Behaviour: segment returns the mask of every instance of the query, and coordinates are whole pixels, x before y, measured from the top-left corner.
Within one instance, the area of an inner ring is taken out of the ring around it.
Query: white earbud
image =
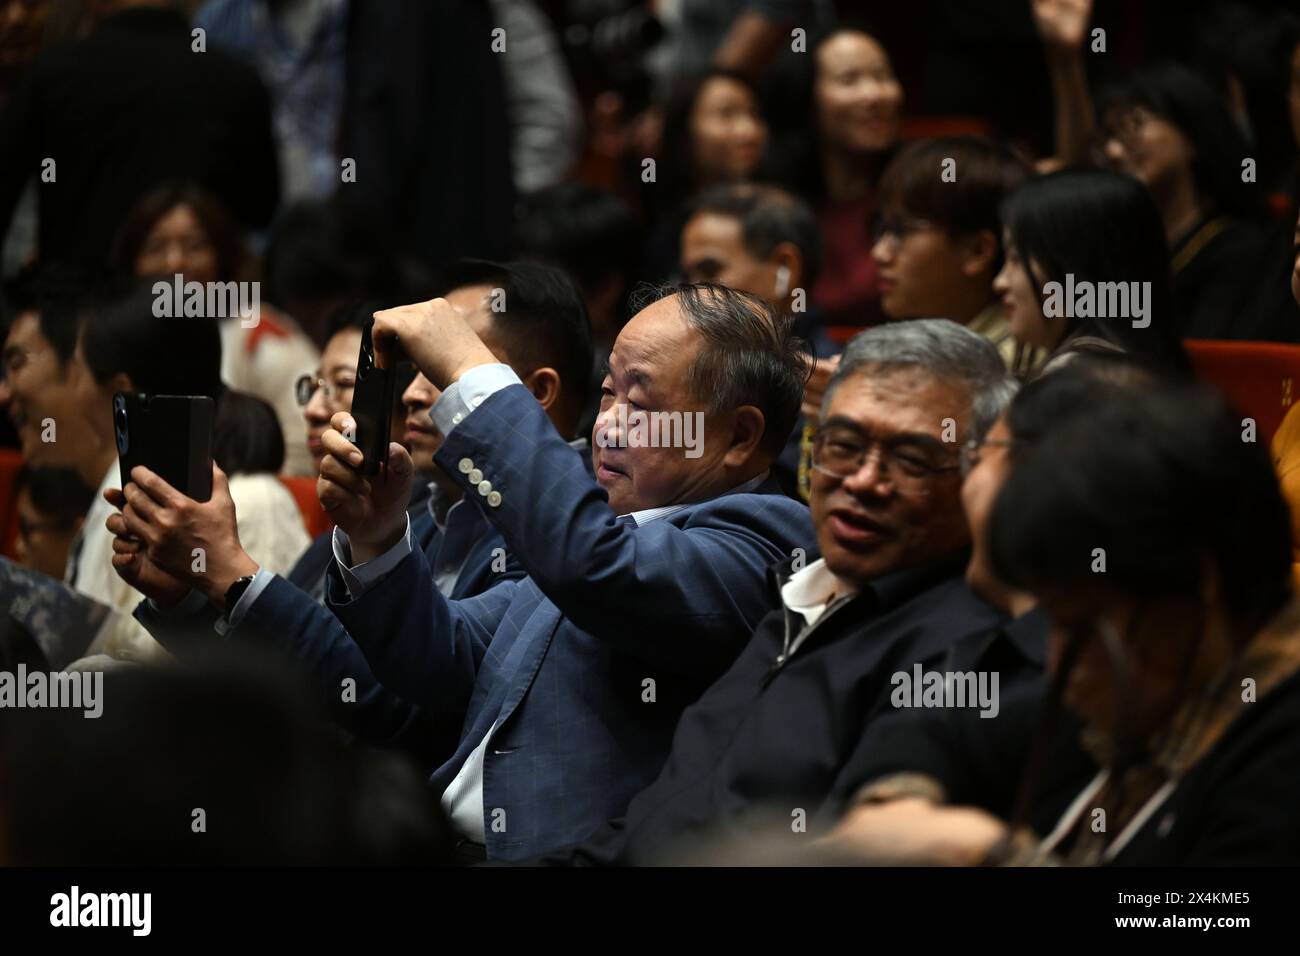
[[[774,296],[777,300],[783,299],[789,290],[790,271],[788,266],[782,265],[776,269],[775,279]]]

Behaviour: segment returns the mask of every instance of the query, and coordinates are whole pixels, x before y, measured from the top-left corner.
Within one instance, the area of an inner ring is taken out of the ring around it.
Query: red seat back
[[[1218,388],[1237,410],[1256,421],[1258,442],[1269,443],[1289,409],[1300,397],[1300,346],[1258,342],[1205,340],[1186,340],[1184,344],[1198,379]]]
[[[317,494],[317,478],[279,475],[279,480],[290,492],[294,498],[309,536],[313,538],[333,527],[333,523],[321,506]]]

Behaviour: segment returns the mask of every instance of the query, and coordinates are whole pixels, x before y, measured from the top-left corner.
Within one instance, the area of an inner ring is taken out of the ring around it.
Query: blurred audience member
[[[715,187],[694,199],[682,237],[682,271],[687,281],[717,283],[764,298],[791,324],[792,331],[814,355],[829,353],[831,346],[822,336],[818,310],[808,302],[808,290],[815,280],[820,265],[821,239],[818,223],[806,204],[774,186],[737,185]],[[787,494],[807,500],[807,495],[800,495],[800,440],[806,425],[798,421],[772,471]]]
[[[884,172],[879,189],[878,239],[871,252],[878,267],[883,310],[890,319],[946,317],[985,336],[998,348],[1009,370],[1023,378],[1033,367],[1037,352],[1016,341],[1010,330],[1006,313],[993,288],[993,280],[1002,267],[1003,257],[1000,209],[1005,197],[1030,177],[1030,167],[1011,151],[991,141],[971,136],[915,142],[902,149]]]
[[[1187,361],[1179,339],[1179,324],[1170,286],[1169,266],[1159,213],[1147,190],[1130,177],[1102,170],[1063,170],[1028,182],[1011,195],[1002,208],[1005,261],[993,284],[1006,310],[1011,333],[1020,344],[1045,350],[1049,355],[1043,369],[1055,368],[1079,351],[1125,351],[1144,358],[1155,368],[1187,370]]]
[[[503,257],[509,255],[513,199],[510,129],[503,69],[504,55],[494,49],[498,37],[490,6],[480,0],[353,0],[349,3],[343,117],[340,133],[341,181],[336,196],[372,217],[388,243],[433,269],[458,256]],[[284,303],[279,304],[305,324],[305,320]]]
[[[300,686],[246,650],[237,657],[229,652],[200,669],[143,667],[111,671],[102,678],[102,713],[87,721],[80,709],[42,708],[5,711],[0,732],[0,866],[330,865],[444,863],[451,846],[446,824],[416,771],[396,757],[345,747],[324,726]]]
[[[6,232],[19,197],[32,177],[58,188],[38,188],[40,257],[44,260],[99,266],[107,259],[114,234],[130,208],[150,188],[168,180],[191,179],[211,190],[247,229],[266,227],[278,202],[279,186],[267,91],[253,70],[216,51],[195,54],[186,20],[165,0],[104,0],[96,6],[108,14],[89,36],[49,48],[35,62],[0,116],[0,234]]]
[[[94,491],[81,480],[76,471],[69,468],[24,468],[18,474],[15,485],[19,535],[16,547],[18,563],[55,579],[61,579],[66,569],[69,550],[94,499]]]
[[[874,242],[870,229],[878,208],[877,183],[897,144],[904,94],[885,49],[874,36],[854,28],[837,28],[811,44],[801,84],[791,90],[802,99],[791,103],[773,120],[789,133],[777,139],[776,162],[790,188],[813,204],[824,234],[824,264],[818,281],[812,290],[812,299],[824,312],[827,325],[861,327],[879,324],[885,317],[880,304],[878,269],[870,253]]]
[[[348,0],[208,0],[196,12],[193,25],[206,31],[210,46],[239,57],[255,67],[270,93],[276,143],[278,148],[284,201],[329,198],[340,185],[340,166],[337,146],[345,95]]]
[[[3,355],[3,376],[0,380],[0,404],[16,434],[24,462],[30,466],[63,466],[75,468],[85,484],[97,487],[103,471],[95,462],[88,463],[84,450],[94,444],[78,407],[71,374],[77,336],[78,310],[84,286],[80,276],[65,268],[47,268],[38,272],[31,269],[6,286],[6,297],[12,318],[6,331]]]
[[[574,85],[553,28],[534,0],[489,0],[495,27],[502,29],[508,39],[502,53],[502,70],[510,128],[512,172],[516,191],[523,195],[561,183],[579,157],[583,129],[581,109]]]
[[[515,234],[518,253],[522,258],[543,261],[562,268],[577,282],[590,316],[595,353],[595,368],[599,371],[628,316],[628,291],[636,274],[642,239],[641,228],[626,203],[613,193],[580,183],[564,183],[524,196],[517,207]],[[593,392],[598,391],[600,373],[593,382]]]
[[[1243,168],[1251,153],[1240,129],[1221,100],[1204,80],[1185,68],[1169,65],[1147,69],[1106,90],[1099,102],[1105,162],[1148,186],[1159,208],[1171,256],[1177,330],[1183,338],[1300,340],[1292,306],[1274,282],[1259,282],[1260,264],[1274,260],[1268,253],[1268,238],[1259,221],[1264,211],[1263,190]]]
[[[716,185],[747,181],[754,175],[764,155],[768,139],[768,129],[757,89],[750,80],[731,72],[716,69],[682,80],[667,98],[662,139],[654,177],[647,182],[642,174],[643,157],[634,157],[651,226],[641,278],[655,282],[675,273],[679,256],[678,243],[685,216],[683,205],[697,190]]]
[[[275,410],[280,431],[287,438],[300,432],[301,420],[294,387],[297,377],[317,364],[319,356],[316,346],[292,319],[260,300],[260,284],[252,269],[238,229],[222,206],[197,186],[169,183],[149,193],[133,208],[118,235],[113,255],[118,270],[172,283],[179,274],[182,282],[215,283],[258,282],[257,311],[255,315],[217,315],[222,339],[222,380],[230,387],[263,399]],[[291,475],[315,475],[304,444],[287,440],[284,471]]]
[[[428,278],[417,275],[410,263],[398,255],[390,238],[366,212],[336,199],[327,201],[299,202],[287,208],[278,218],[265,251],[263,271],[265,296],[261,297],[292,317],[312,341],[322,347],[329,335],[330,315],[342,306],[366,299],[404,298],[406,288]]]

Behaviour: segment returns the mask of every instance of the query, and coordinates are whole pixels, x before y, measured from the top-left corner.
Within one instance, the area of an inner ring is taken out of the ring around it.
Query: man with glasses
[[[948,320],[917,320],[874,327],[852,339],[826,392],[814,444],[811,507],[821,559],[798,553],[775,570],[780,605],[760,622],[737,662],[681,717],[665,769],[654,783],[632,800],[627,815],[596,832],[585,844],[555,857],[570,863],[635,863],[682,858],[683,846],[706,853],[709,839],[776,823],[801,835],[868,721],[888,710],[894,673],[942,657],[953,644],[996,628],[1003,614],[971,592],[963,577],[971,540],[960,497],[960,447],[984,435],[1015,390],[992,343]]]

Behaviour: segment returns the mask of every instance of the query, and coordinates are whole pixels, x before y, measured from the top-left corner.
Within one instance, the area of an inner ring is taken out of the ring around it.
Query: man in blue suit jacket
[[[432,720],[423,710],[377,683],[339,619],[318,603],[324,592],[321,580],[333,556],[329,539],[314,542],[285,581],[257,569],[241,550],[232,524],[176,537],[177,548],[203,547],[218,557],[191,595],[167,612],[151,601],[140,605],[135,615],[161,643],[179,656],[191,658],[211,642],[213,629],[230,639],[278,647],[307,670],[328,712],[347,730],[373,745],[403,748],[432,771],[454,751],[459,729]],[[450,266],[441,278],[449,301],[497,356],[509,362],[560,434],[570,435],[583,405],[592,357],[590,330],[579,294],[568,279],[551,267],[529,263],[500,264],[466,259]],[[440,393],[423,375],[416,375],[401,397],[407,413],[401,438],[416,463],[415,481],[430,480],[417,504],[410,509],[412,540],[424,556],[436,588],[449,599],[469,598],[500,582],[520,579],[524,573],[489,520],[478,496],[469,497],[432,462],[442,438],[428,414]],[[211,582],[222,578],[223,568],[251,564],[253,573],[240,601],[222,616],[224,593],[214,594]],[[493,291],[498,289],[514,306],[508,313],[489,309]],[[233,522],[233,514],[216,509],[195,514]],[[184,594],[190,587],[177,576],[171,585]],[[214,547],[205,540],[209,535],[226,543]],[[195,527],[195,521],[176,521],[176,527]],[[585,452],[586,439],[571,443]]]
[[[652,304],[632,318],[614,345],[593,441],[594,483],[577,453],[556,436],[535,403],[447,305],[438,300],[378,314],[374,333],[381,348],[399,342],[429,380],[445,390],[433,413],[446,438],[435,460],[487,506],[487,513],[530,576],[465,601],[448,601],[433,587],[423,554],[413,545],[403,507],[411,464],[399,445],[390,446],[388,482],[368,482],[353,468],[355,448],[341,436],[351,423],[341,414],[323,438],[321,500],[340,525],[326,599],[361,647],[374,674],[386,687],[439,713],[460,727],[459,746],[431,780],[457,831],[492,860],[524,859],[575,838],[621,809],[659,771],[680,712],[726,669],[768,607],[766,568],[812,543],[811,525],[805,507],[781,495],[768,471],[798,412],[804,366],[783,325],[760,299],[717,287],[689,286]]]

